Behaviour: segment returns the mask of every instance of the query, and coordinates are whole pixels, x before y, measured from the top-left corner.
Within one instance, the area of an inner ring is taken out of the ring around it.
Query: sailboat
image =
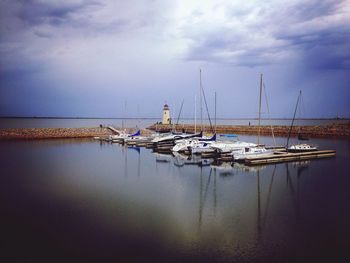
[[[201,90],[203,93],[203,95],[207,111],[208,117],[210,124],[211,127],[214,133],[214,134],[211,138],[199,140],[188,147],[188,149],[191,153],[193,155],[204,153],[214,152],[214,149],[210,146],[212,146],[212,144],[216,142],[216,91],[215,94],[215,108],[214,106],[215,111],[214,116],[215,114],[215,131],[213,128],[211,124],[210,115],[208,109],[204,91],[204,90],[201,84],[200,86]],[[202,83],[200,78],[200,84]]]
[[[121,132],[117,135],[112,135],[108,138],[113,142],[117,142],[122,143],[126,140],[125,139],[137,136],[140,136],[141,135],[141,131],[139,130],[138,129],[135,133],[131,134],[124,132],[126,131]]]
[[[261,102],[262,92],[263,78],[261,73],[260,78],[260,85],[259,106],[259,119],[258,128],[259,126],[258,133],[258,137],[257,146],[247,147],[242,148],[236,152],[232,152],[233,158],[236,161],[240,161],[245,159],[248,157],[256,157],[264,155],[268,155],[273,153],[273,150],[269,150],[264,147],[260,145],[260,132],[261,112]]]
[[[292,121],[289,131],[286,148],[288,152],[306,152],[315,151],[317,150],[317,146],[304,143],[302,144],[297,144],[289,146],[289,142],[296,114],[299,103],[301,99],[302,94],[301,90],[300,90],[296,105],[293,118]]]
[[[176,144],[172,149],[173,152],[181,152],[189,150],[190,152],[195,153],[205,152],[211,143],[215,141],[216,139],[216,134],[215,134],[210,138],[197,138],[185,139],[176,141]],[[194,152],[193,149],[197,149]]]
[[[172,149],[173,152],[183,152],[188,150],[193,153],[192,149],[195,149],[195,153],[206,152],[204,151],[212,150],[209,146],[211,142],[215,141],[216,139],[216,133],[214,133],[214,135],[210,138],[200,137],[202,138],[193,138],[181,140],[176,141],[176,144]],[[204,99],[208,115],[209,120],[211,127],[212,127],[207,105],[204,91],[202,86],[201,73],[201,69],[200,71],[200,104],[202,101],[202,94]],[[202,105],[200,105],[201,111],[201,132],[203,132],[203,128],[202,109]],[[195,122],[196,124],[196,119]]]

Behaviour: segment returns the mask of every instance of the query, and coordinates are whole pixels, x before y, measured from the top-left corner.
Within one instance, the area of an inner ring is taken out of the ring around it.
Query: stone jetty
[[[92,138],[97,136],[100,137],[107,136],[111,135],[115,133],[106,127],[94,127],[90,128],[18,128],[4,129],[0,129],[0,139],[55,139],[76,138]]]
[[[337,137],[350,138],[350,122],[343,124],[337,124],[314,126],[294,126],[291,132],[291,136],[296,136],[299,134],[309,137],[318,137],[322,138]],[[254,125],[249,126],[235,125],[217,125],[217,133],[230,134],[257,135],[259,131],[259,127]],[[275,136],[288,136],[290,126],[281,126],[275,125],[272,126]],[[147,128],[156,131],[163,132],[171,130],[174,126],[170,125],[154,124]],[[182,124],[177,126],[174,128],[178,131],[194,132],[194,125],[190,124]],[[271,126],[260,126],[260,134],[263,135],[271,136]],[[205,125],[203,130],[209,133],[212,132],[209,125]],[[197,125],[197,133],[199,130],[201,126]]]
[[[49,139],[82,138],[105,137],[116,133],[106,127],[91,127],[89,128],[20,128],[0,129],[0,139]],[[304,136],[311,137],[330,138],[334,137],[345,138],[350,138],[350,123],[344,124],[335,124],[323,126],[296,126],[292,128],[291,136],[296,136],[300,133]],[[258,135],[259,126],[226,125],[217,125],[217,133],[229,134],[231,133],[235,134]],[[158,131],[162,132],[169,131],[174,127],[171,125],[154,124],[147,128],[142,130],[142,135],[149,135],[150,131]],[[275,136],[288,136],[289,130],[289,126],[272,126],[274,131]],[[182,124],[175,127],[177,131],[194,132],[194,125],[190,124]],[[271,126],[260,126],[260,134],[263,135],[271,136]],[[211,131],[209,125],[204,125],[204,131],[210,133]],[[129,133],[135,130],[133,129],[127,129]],[[199,126],[197,126],[197,131],[199,130]]]

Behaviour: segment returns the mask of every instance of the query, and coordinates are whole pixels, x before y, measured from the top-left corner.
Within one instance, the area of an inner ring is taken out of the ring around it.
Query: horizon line
[[[76,116],[78,117],[68,116],[0,116],[0,118],[7,119],[13,118],[14,119],[136,119],[134,120],[141,119],[157,119],[161,120],[161,118],[157,117],[86,117]],[[350,117],[310,117],[306,118],[296,118],[294,119],[301,120],[350,120]],[[254,117],[218,117],[215,119],[220,120],[257,120],[260,118]],[[265,118],[265,117],[260,119],[265,120],[291,120],[294,118],[287,117],[283,117]],[[195,118],[191,117],[183,117],[179,120],[183,119],[188,120],[192,120]],[[207,118],[202,118],[205,120],[210,120]]]

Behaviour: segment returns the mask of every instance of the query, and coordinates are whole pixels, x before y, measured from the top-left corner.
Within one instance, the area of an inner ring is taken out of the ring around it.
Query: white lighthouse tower
[[[163,108],[163,111],[162,124],[171,124],[170,110],[168,105],[166,103]]]

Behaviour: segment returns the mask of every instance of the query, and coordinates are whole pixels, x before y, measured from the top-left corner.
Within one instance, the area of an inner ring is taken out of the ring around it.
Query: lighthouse
[[[163,111],[162,124],[171,124],[170,110],[168,105],[166,103],[163,108]]]

